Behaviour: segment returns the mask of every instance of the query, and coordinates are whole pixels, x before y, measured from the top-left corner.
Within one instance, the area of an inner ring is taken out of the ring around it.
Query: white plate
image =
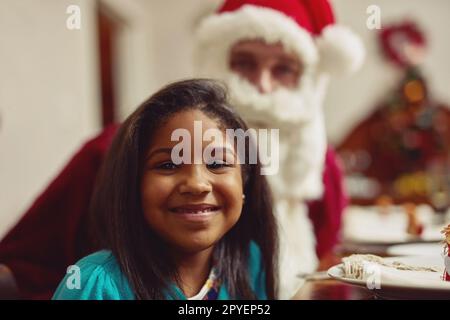
[[[442,254],[444,246],[442,243],[415,243],[411,244],[394,245],[387,248],[386,254],[390,256],[438,256]]]
[[[425,206],[418,206],[417,211],[418,219],[424,224],[424,233],[419,237],[415,237],[410,235],[406,232],[408,223],[407,216],[403,211],[402,207],[394,206],[388,214],[380,214],[378,207],[366,207],[350,206],[346,211],[344,217],[344,227],[343,232],[344,238],[344,242],[352,244],[367,245],[389,245],[409,243],[435,242],[443,240],[442,235],[440,232],[445,224],[435,224],[435,215],[429,207]]]
[[[418,278],[419,272],[413,271],[405,271],[392,269],[395,271],[385,276],[381,270],[380,285],[380,289],[372,289],[375,295],[383,298],[394,299],[450,299],[450,282],[446,282],[441,279],[442,272],[421,272]],[[387,261],[399,261],[414,266],[438,266],[443,268],[444,259],[440,256],[417,256],[413,257],[394,257],[384,259]],[[368,288],[368,284],[366,280],[358,280],[344,277],[343,265],[341,264],[333,267],[328,270],[328,274],[336,280],[355,285]]]

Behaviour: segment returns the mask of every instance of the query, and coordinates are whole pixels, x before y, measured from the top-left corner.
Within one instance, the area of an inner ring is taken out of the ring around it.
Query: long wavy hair
[[[137,299],[164,299],[170,282],[178,279],[177,268],[169,252],[167,244],[151,229],[145,219],[141,203],[140,185],[142,174],[145,154],[156,131],[176,113],[192,109],[199,110],[217,122],[221,128],[240,129],[247,130],[247,126],[229,104],[224,87],[215,81],[204,79],[196,79],[177,82],[166,86],[148,99],[122,124],[105,159],[96,184],[90,210],[93,218],[94,234],[100,247],[111,250],[128,280]],[[276,224],[274,219],[271,193],[265,177],[260,174],[261,165],[258,160],[258,164],[242,164],[241,167],[246,198],[240,219],[214,247],[214,259],[221,262],[218,266],[218,276],[227,287],[229,294],[236,299],[252,299],[256,298],[249,285],[248,262],[249,246],[251,241],[255,241],[261,250],[264,270],[266,275],[266,290],[269,299],[274,299],[276,290],[277,248]],[[246,139],[246,153],[250,147],[251,142]]]

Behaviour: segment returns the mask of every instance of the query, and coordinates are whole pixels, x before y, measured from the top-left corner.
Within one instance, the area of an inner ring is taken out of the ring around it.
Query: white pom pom
[[[321,36],[317,40],[317,44],[320,56],[320,61],[319,65],[321,70],[332,75],[341,75],[355,72],[360,68],[364,61],[365,53],[365,49],[362,42],[358,36],[349,29],[343,26],[331,25],[323,29]]]

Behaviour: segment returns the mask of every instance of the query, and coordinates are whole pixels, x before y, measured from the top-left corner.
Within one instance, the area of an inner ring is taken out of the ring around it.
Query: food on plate
[[[388,261],[381,257],[375,255],[367,254],[353,254],[352,256],[346,257],[342,259],[344,275],[347,278],[359,280],[366,280],[368,274],[367,273],[369,267],[375,265],[393,268],[398,270],[413,271],[437,272],[442,271],[437,268],[432,266],[415,266],[406,264],[402,262],[396,261]]]

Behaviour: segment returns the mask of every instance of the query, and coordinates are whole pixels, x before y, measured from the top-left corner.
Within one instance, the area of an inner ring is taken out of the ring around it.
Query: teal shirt
[[[127,279],[120,269],[119,265],[113,254],[110,251],[102,250],[85,257],[76,263],[79,268],[80,281],[78,290],[76,287],[77,283],[73,280],[77,273],[77,270],[69,272],[61,282],[58,287],[52,299],[61,300],[134,300],[135,296]],[[260,249],[256,243],[251,242],[249,249],[249,273],[250,285],[255,294],[258,299],[267,299],[265,283],[265,273],[263,269],[262,259]],[[224,300],[235,299],[235,297],[231,297],[227,290],[225,285],[221,284],[217,299]],[[167,296],[167,300],[176,299],[184,300],[186,298],[178,287],[175,287],[175,291],[176,297]]]

